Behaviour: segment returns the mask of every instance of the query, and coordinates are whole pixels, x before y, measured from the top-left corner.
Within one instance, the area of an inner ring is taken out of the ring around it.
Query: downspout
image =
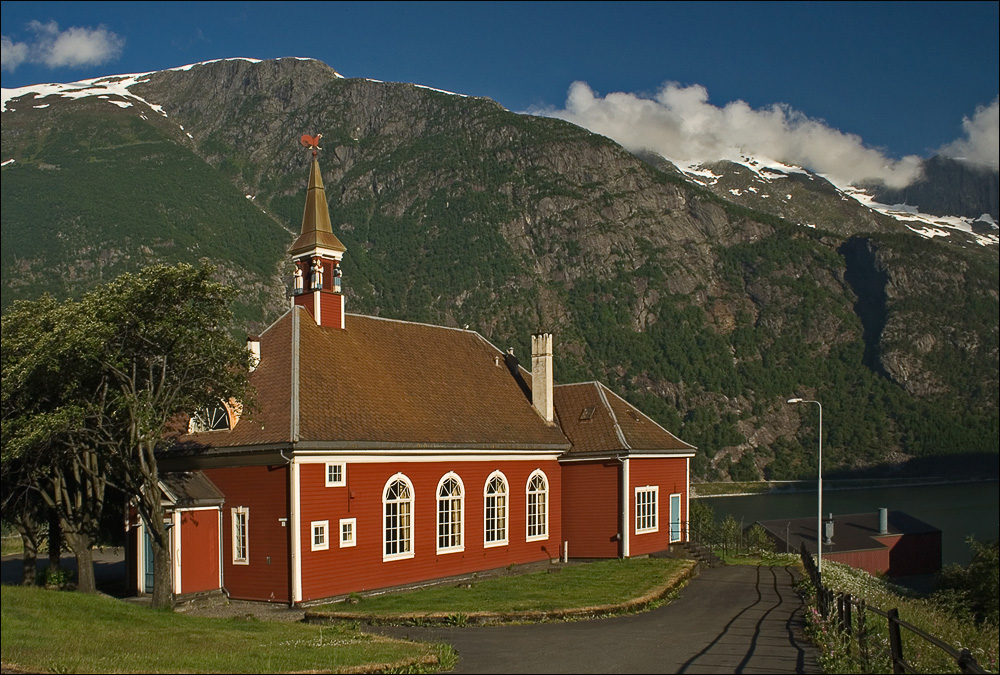
[[[615,457],[622,464],[622,469],[621,474],[622,478],[621,501],[622,558],[628,558],[630,554],[629,520],[629,487],[630,483],[629,468],[629,457],[619,455]]]
[[[686,466],[685,472],[686,476],[685,500],[684,537],[684,541],[686,542],[690,541],[690,457],[685,458]]]
[[[292,318],[291,357],[290,424],[290,440],[292,448],[291,458],[285,458],[289,463],[289,512],[290,562],[290,604],[294,605],[302,600],[301,571],[301,554],[299,500],[299,465],[294,455],[294,449],[299,439],[299,420],[300,352],[299,348],[300,326],[299,311],[293,309]]]

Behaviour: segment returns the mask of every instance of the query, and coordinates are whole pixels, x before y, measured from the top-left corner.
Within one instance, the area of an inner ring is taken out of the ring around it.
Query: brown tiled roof
[[[545,424],[505,367],[502,353],[476,332],[348,314],[343,329],[317,326],[307,311],[298,308],[283,316],[261,336],[261,360],[250,381],[257,393],[259,409],[251,418],[241,420],[232,431],[203,432],[187,438],[216,449],[293,443],[302,448],[435,447],[564,450],[570,445],[557,426]],[[293,411],[292,386],[296,345],[298,358],[298,425]],[[297,314],[298,340],[292,339]]]
[[[602,384],[597,382],[554,386],[555,407],[560,426],[572,444],[571,453],[620,453],[625,452],[683,454],[693,453],[695,448],[679,439]]]

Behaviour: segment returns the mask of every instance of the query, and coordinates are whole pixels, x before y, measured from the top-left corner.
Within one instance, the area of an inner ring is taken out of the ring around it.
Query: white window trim
[[[483,510],[484,538],[484,548],[498,547],[508,545],[509,537],[509,532],[510,492],[509,483],[505,475],[500,471],[495,471],[487,477],[484,485],[483,498],[484,512]],[[503,524],[503,538],[493,541],[489,541],[488,537],[489,531],[487,523],[489,510],[487,507],[487,501],[490,496],[488,493],[489,486],[493,479],[497,477],[501,479],[504,488],[502,514],[497,518],[502,518]]]
[[[310,527],[310,542],[312,551],[328,550],[330,542],[329,523],[328,519],[321,521],[312,521]],[[323,542],[318,544],[316,542],[317,530],[321,530],[322,534]]]
[[[549,482],[545,473],[542,470],[538,469],[531,473],[526,483],[525,490],[526,501],[525,514],[525,525],[526,541],[537,541],[548,540],[549,536]],[[530,535],[530,523],[531,495],[530,490],[532,481],[536,477],[541,477],[544,483],[544,488],[542,508],[545,516],[539,526],[543,534]]]
[[[642,534],[658,532],[659,517],[660,511],[658,501],[658,486],[635,487],[635,500],[634,504],[635,512],[634,525],[636,534]],[[640,521],[639,498],[640,494],[652,494],[653,516],[654,524],[650,527],[640,528]]]
[[[412,481],[405,475],[401,473],[396,473],[385,482],[382,494],[382,556],[383,562],[413,558],[415,546],[415,520],[414,507],[416,500]],[[409,505],[409,534],[408,541],[409,549],[403,552],[390,554],[386,553],[386,544],[388,543],[386,538],[385,509],[387,502],[387,493],[390,486],[397,480],[404,482],[409,488],[410,498],[406,501]]]
[[[231,520],[232,530],[231,534],[232,554],[232,563],[235,565],[249,565],[249,508],[242,506],[231,508]],[[243,541],[244,556],[238,556],[237,536],[240,520],[243,521],[244,530]]]
[[[356,518],[346,518],[339,521],[339,526],[340,548],[355,547],[357,542],[357,533]],[[349,524],[351,536],[350,540],[345,540],[344,535],[344,526]]]
[[[464,551],[465,533],[465,500],[466,492],[464,483],[459,475],[454,472],[450,472],[441,477],[435,491],[435,535],[436,551],[439,555]],[[440,491],[445,482],[450,479],[454,479],[458,484],[460,490],[459,505],[459,544],[454,546],[440,547]]]
[[[345,462],[326,462],[324,468],[325,487],[342,487],[346,486],[346,472],[347,470]],[[340,480],[331,480],[330,475],[330,468],[340,466]]]

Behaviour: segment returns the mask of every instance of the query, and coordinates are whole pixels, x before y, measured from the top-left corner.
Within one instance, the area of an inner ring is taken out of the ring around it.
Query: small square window
[[[340,548],[356,546],[356,518],[352,518],[348,519],[340,519]]]
[[[311,524],[312,539],[311,540],[311,550],[315,551],[320,550],[325,550],[329,549],[328,530],[329,521],[313,521]]]
[[[336,463],[326,463],[325,484],[328,487],[341,487],[346,485],[346,467],[345,463],[340,462]]]

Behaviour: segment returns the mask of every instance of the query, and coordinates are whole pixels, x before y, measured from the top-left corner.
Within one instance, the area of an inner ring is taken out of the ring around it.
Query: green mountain
[[[825,471],[914,470],[995,470],[998,444],[998,330],[1000,311],[997,248],[954,237],[926,240],[892,218],[873,213],[815,177],[793,177],[782,209],[772,200],[736,203],[750,185],[699,185],[662,158],[636,157],[608,139],[558,120],[514,114],[488,99],[459,96],[407,84],[346,79],[316,60],[221,61],[186,69],[57,88],[51,85],[5,92],[2,133],[2,305],[47,291],[67,297],[118,273],[155,261],[214,261],[226,279],[245,291],[239,314],[246,330],[257,331],[284,310],[290,271],[284,253],[300,223],[309,155],[297,142],[302,133],[323,133],[320,159],[335,232],[348,249],[343,265],[348,311],[469,327],[526,357],[529,333],[542,328],[556,333],[556,381],[602,380],[701,449],[692,467],[700,478],[807,477],[815,474],[816,427],[812,408],[787,406],[784,399],[799,395],[823,401]]]

